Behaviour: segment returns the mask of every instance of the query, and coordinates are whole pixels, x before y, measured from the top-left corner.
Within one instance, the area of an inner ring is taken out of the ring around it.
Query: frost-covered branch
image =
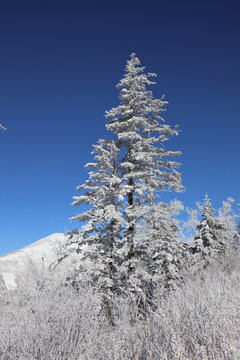
[[[8,130],[0,123],[0,129],[4,131]]]

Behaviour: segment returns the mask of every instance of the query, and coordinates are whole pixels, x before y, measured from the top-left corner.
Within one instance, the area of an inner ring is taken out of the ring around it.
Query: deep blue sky
[[[239,4],[235,1],[152,1],[53,1],[5,1],[0,4],[0,120],[9,130],[0,134],[1,167],[0,188],[0,255],[20,248],[54,232],[62,232],[78,226],[67,219],[81,209],[75,209],[70,206],[77,185],[83,182],[87,175],[84,164],[90,160],[91,145],[106,135],[104,113],[118,104],[118,93],[114,86],[122,76],[126,61],[131,52],[135,52],[147,71],[158,73],[157,84],[152,89],[156,99],[164,93],[169,102],[166,120],[172,125],[179,124],[182,133],[171,142],[171,148],[184,152],[180,160],[182,164],[183,183],[186,187],[185,193],[177,196],[187,206],[194,207],[195,202],[202,199],[207,191],[215,208],[229,195],[239,200],[240,169],[239,165],[240,111],[239,101],[240,75],[240,45]]]

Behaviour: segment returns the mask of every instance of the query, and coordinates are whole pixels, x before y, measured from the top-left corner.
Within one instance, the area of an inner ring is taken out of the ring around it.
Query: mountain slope
[[[59,233],[55,233],[19,250],[0,257],[0,287],[6,288],[8,290],[12,290],[16,289],[19,282],[22,281],[28,282],[29,279],[37,279],[46,276],[47,270],[50,264],[54,263],[58,259],[60,251],[67,241],[65,234]]]

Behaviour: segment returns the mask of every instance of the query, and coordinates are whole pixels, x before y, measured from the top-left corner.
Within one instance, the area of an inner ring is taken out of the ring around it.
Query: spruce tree
[[[145,253],[148,254],[147,259],[149,272],[151,275],[153,289],[161,290],[164,292],[169,290],[180,284],[181,278],[181,269],[183,265],[184,251],[184,244],[179,240],[178,236],[179,226],[178,222],[174,216],[178,215],[183,208],[182,202],[175,200],[169,204],[161,202],[152,206],[150,213],[144,218],[143,234],[143,238],[140,245],[145,249]]]
[[[115,143],[119,150],[118,165],[118,170],[121,178],[120,193],[122,197],[123,207],[123,214],[126,225],[124,232],[124,246],[122,250],[123,260],[126,271],[126,276],[129,280],[137,270],[135,265],[136,261],[135,257],[138,249],[138,245],[137,226],[142,220],[145,214],[149,212],[152,206],[158,199],[159,192],[167,190],[182,191],[181,179],[181,175],[175,168],[180,164],[170,159],[181,154],[179,151],[171,151],[166,149],[165,144],[170,136],[178,134],[177,127],[173,128],[166,124],[162,116],[165,109],[166,102],[163,97],[159,99],[154,99],[151,91],[147,90],[147,86],[156,83],[149,79],[157,74],[150,73],[144,74],[144,67],[140,67],[140,61],[133,52],[127,63],[124,76],[116,87],[120,90],[120,105],[112,109],[105,114],[108,120],[106,125],[107,129],[113,133]]]
[[[140,67],[140,61],[133,53],[127,62],[125,73],[117,86],[120,91],[120,105],[106,112],[107,123],[106,127],[110,134],[109,139],[100,141],[94,148],[95,162],[86,165],[89,170],[89,179],[77,188],[84,193],[74,198],[73,206],[85,203],[91,208],[71,218],[83,222],[82,228],[72,231],[79,235],[72,240],[77,243],[78,251],[83,253],[83,259],[78,277],[85,281],[89,279],[100,284],[103,293],[112,293],[115,289],[131,295],[134,299],[144,297],[144,293],[151,281],[151,272],[144,259],[149,258],[147,241],[151,242],[153,238],[145,239],[145,247],[140,245],[140,230],[146,216],[152,212],[159,201],[159,194],[164,191],[182,191],[181,175],[176,169],[180,164],[171,158],[181,155],[180,151],[172,151],[167,149],[165,144],[169,137],[178,134],[177,127],[171,128],[164,120],[162,116],[167,103],[164,98],[154,99],[151,91],[146,87],[155,83],[149,79],[157,75],[150,73],[144,74],[144,67]],[[158,251],[161,247],[167,246],[167,240],[160,237],[159,242],[163,241],[165,245],[158,246]],[[170,253],[175,251],[171,246]],[[165,212],[169,210],[166,205]]]
[[[214,216],[214,211],[211,204],[207,194],[206,194],[204,199],[203,206],[202,220],[197,227],[196,233],[193,244],[189,245],[189,252],[193,255],[192,259],[195,264],[199,262],[204,266],[208,265],[213,259],[219,259],[220,255],[224,253],[225,249],[225,245],[221,237],[221,234],[223,230],[223,226]]]

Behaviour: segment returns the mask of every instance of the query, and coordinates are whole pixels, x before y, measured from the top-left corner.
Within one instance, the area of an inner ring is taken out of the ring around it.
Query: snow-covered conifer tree
[[[171,158],[180,155],[179,151],[168,150],[165,145],[170,136],[178,134],[177,127],[171,128],[163,119],[162,114],[167,103],[164,99],[154,99],[151,91],[147,90],[147,86],[155,83],[148,79],[157,75],[149,73],[144,74],[144,67],[140,67],[140,61],[134,53],[127,62],[125,75],[117,86],[120,91],[120,105],[106,112],[107,123],[106,127],[110,134],[111,140],[102,140],[94,147],[95,163],[86,164],[90,171],[87,182],[77,188],[85,192],[81,195],[74,198],[74,207],[86,202],[91,208],[71,218],[85,223],[81,229],[76,231],[79,235],[73,240],[84,254],[84,260],[79,273],[79,277],[99,283],[103,291],[112,291],[113,286],[134,297],[143,298],[143,287],[150,282],[152,273],[145,268],[148,246],[143,247],[139,245],[140,238],[139,229],[144,222],[144,217],[152,212],[155,206],[159,201],[159,192],[171,190],[182,191],[181,175],[176,169],[180,164]],[[165,245],[158,245],[158,251],[166,245],[166,236],[162,240]],[[171,242],[169,251],[173,256],[175,251]],[[165,205],[164,213],[171,212]],[[165,214],[170,224],[170,215]],[[173,241],[171,232],[169,242]],[[172,222],[172,229],[176,230]],[[151,237],[147,240],[151,242]],[[168,230],[166,225],[165,232]]]
[[[221,239],[221,234],[224,228],[222,224],[214,217],[214,212],[207,194],[206,194],[204,199],[203,206],[202,220],[197,227],[196,233],[193,244],[189,245],[189,251],[192,256],[193,263],[203,262],[204,266],[211,262],[211,260],[219,258],[220,255],[224,253],[225,249],[225,245],[223,239]]]
[[[149,212],[152,205],[153,196],[155,202],[160,191],[169,190],[173,190],[178,191],[182,190],[181,181],[181,174],[175,170],[179,164],[170,158],[180,155],[180,151],[170,151],[165,147],[165,143],[170,136],[178,134],[176,127],[172,128],[164,122],[162,115],[164,107],[167,103],[163,97],[160,99],[154,99],[151,91],[147,90],[147,86],[155,83],[149,79],[157,75],[150,73],[144,74],[144,67],[140,67],[140,61],[133,52],[127,63],[124,76],[116,87],[120,90],[120,105],[112,109],[105,114],[108,121],[106,125],[107,129],[113,133],[115,142],[119,150],[118,163],[118,169],[121,182],[119,189],[119,195],[124,205],[123,214],[126,225],[124,232],[124,245],[122,249],[122,253],[128,279],[133,278],[136,270],[134,265],[136,252],[138,247],[137,226],[145,214]]]
[[[222,207],[218,210],[218,214],[217,218],[216,218],[221,225],[222,225],[220,230],[219,228],[218,234],[219,238],[224,242],[226,246],[228,246],[232,245],[234,241],[234,237],[236,230],[236,216],[233,210],[232,205],[234,203],[234,199],[228,197],[227,200],[222,202]]]
[[[184,248],[184,244],[179,240],[177,232],[179,231],[178,221],[173,216],[178,215],[183,208],[182,202],[175,200],[169,204],[161,202],[152,206],[150,211],[144,219],[143,234],[143,238],[141,242],[141,248],[143,248],[148,256],[147,258],[149,271],[153,285],[153,289],[160,288],[164,291],[170,289],[179,283],[181,279],[181,267],[183,266]]]
[[[70,244],[74,242],[77,246],[77,252],[81,253],[81,260],[80,267],[76,275],[75,281],[80,282],[91,282],[98,286],[107,299],[111,298],[113,289],[116,285],[115,278],[116,260],[117,262],[116,251],[116,245],[121,236],[122,223],[120,210],[121,204],[116,202],[116,197],[120,180],[116,173],[116,167],[117,149],[113,140],[99,140],[93,151],[95,162],[85,164],[89,171],[89,179],[83,184],[76,187],[83,193],[79,196],[74,196],[73,206],[77,206],[84,203],[88,206],[87,210],[73,217],[72,220],[77,220],[84,223],[82,228],[73,230],[71,234],[79,234],[73,237]]]

